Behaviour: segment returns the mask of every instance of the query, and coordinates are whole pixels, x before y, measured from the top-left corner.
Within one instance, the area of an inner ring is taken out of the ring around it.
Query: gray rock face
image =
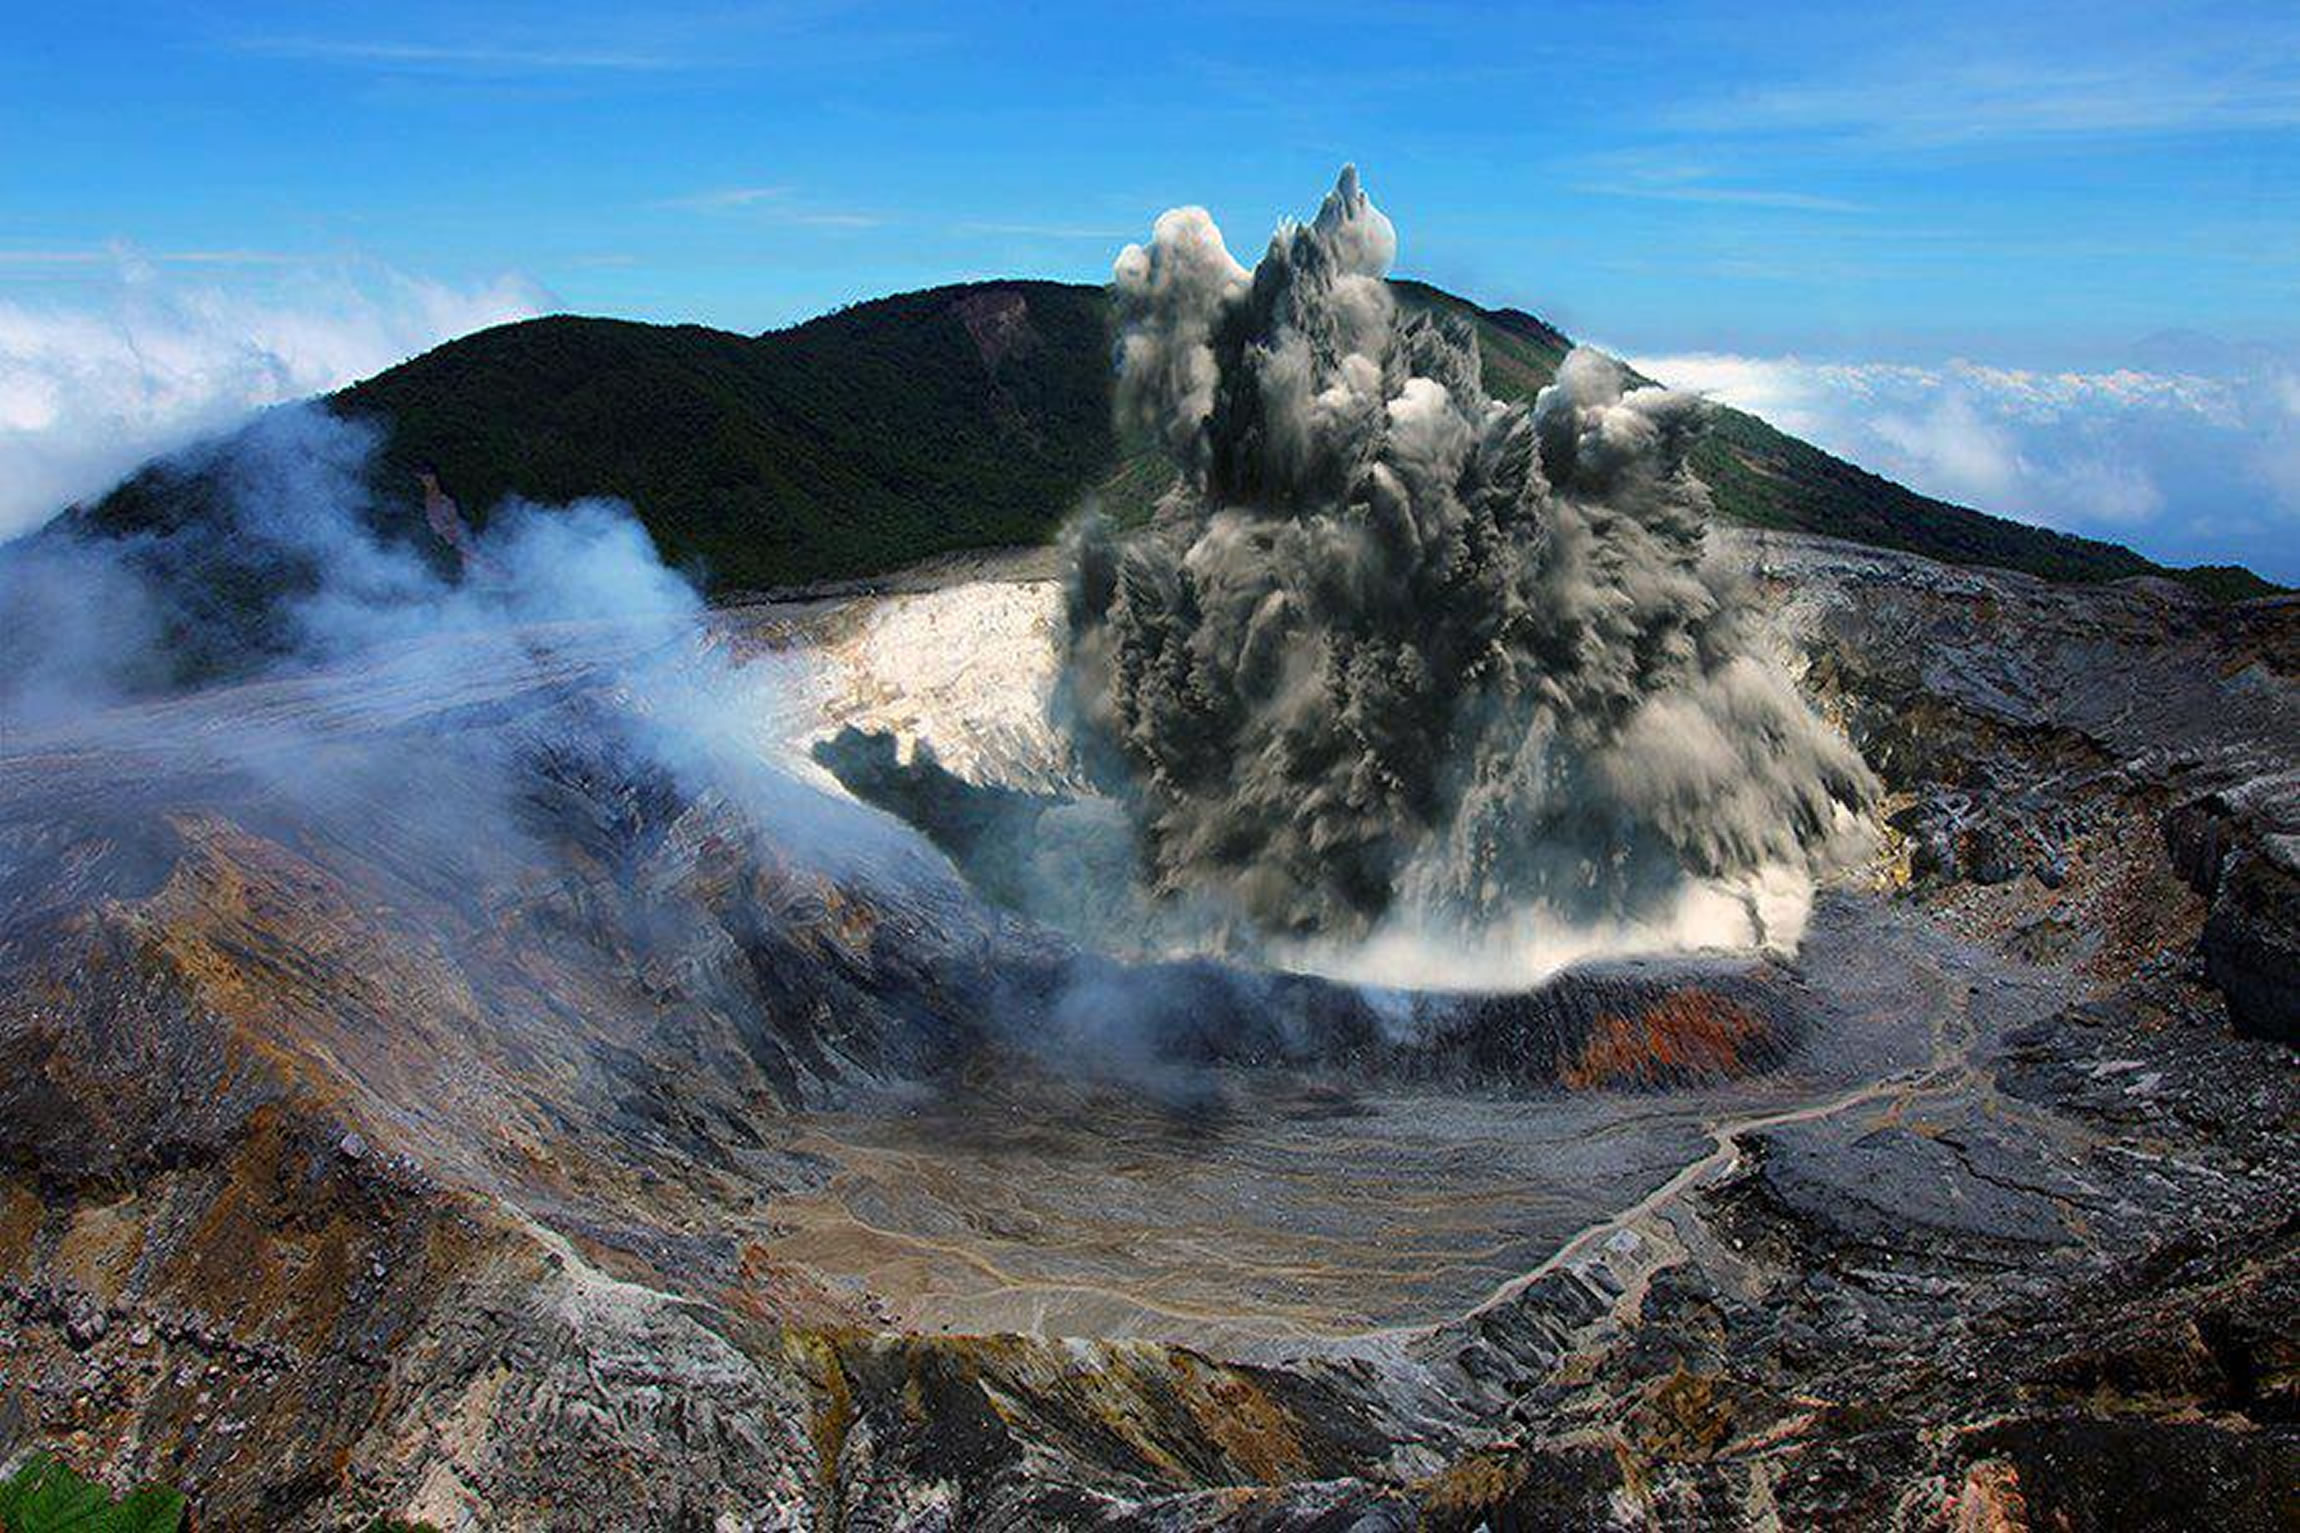
[[[2211,903],[2200,946],[2209,978],[2227,999],[2234,1022],[2241,1031],[2290,1043],[2300,1038],[2300,922],[2300,773],[2288,772],[2259,778],[2182,803],[2165,815],[2164,832],[2168,856],[2190,886]]]
[[[1756,567],[1784,593],[1789,639],[1803,651],[1812,681],[1838,698],[1847,723],[1873,765],[1909,799],[1892,820],[1914,843],[1914,873],[1936,884],[2004,885],[2027,877],[2056,892],[2070,882],[2068,846],[2082,837],[2133,835],[2142,816],[2157,818],[2172,869],[2211,905],[2198,948],[2238,1027],[2259,1036],[2292,1040],[2300,930],[2295,924],[2295,869],[2300,867],[2300,599],[2285,597],[2214,608],[2152,582],[2070,588],[2003,572],[1938,567],[1916,558],[1811,539],[1742,534]]]
[[[2256,1036],[2300,1044],[2300,932],[2300,861],[2288,837],[2279,843],[2236,853],[2222,878],[2203,934],[2202,949],[2211,981],[2226,998],[2238,1029]]]

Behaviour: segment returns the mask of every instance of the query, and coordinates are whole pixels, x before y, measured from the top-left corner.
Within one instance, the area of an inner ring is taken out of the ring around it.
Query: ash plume
[[[1815,717],[1758,642],[1749,596],[1704,546],[1710,501],[1685,464],[1704,410],[1693,396],[1632,384],[1610,358],[1577,348],[1531,408],[1496,401],[1483,388],[1475,335],[1465,320],[1402,313],[1386,282],[1396,232],[1347,168],[1311,223],[1283,223],[1250,275],[1230,255],[1203,209],[1172,210],[1115,264],[1120,409],[1131,426],[1155,430],[1181,468],[1181,484],[1149,531],[1123,541],[1091,521],[1072,539],[1061,696],[1090,765],[1127,799],[1155,889],[1220,896],[1265,935],[1358,938],[1401,923],[1474,931],[1535,908],[1578,922],[1635,920],[1664,911],[1690,887],[1809,874],[1832,853],[1833,834],[1876,790],[1857,752]]]

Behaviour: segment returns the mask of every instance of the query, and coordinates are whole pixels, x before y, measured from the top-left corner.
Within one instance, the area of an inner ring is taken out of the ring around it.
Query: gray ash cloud
[[[1854,750],[1816,717],[1760,645],[1748,594],[1704,546],[1710,500],[1685,465],[1704,413],[1693,396],[1631,385],[1611,359],[1576,349],[1530,409],[1488,396],[1467,322],[1401,312],[1386,283],[1395,232],[1347,169],[1311,223],[1283,223],[1251,274],[1232,259],[1203,209],[1175,209],[1117,259],[1119,407],[1131,426],[1156,431],[1183,471],[1179,495],[1148,532],[1121,540],[1091,522],[1072,541],[1062,697],[1091,762],[1127,799],[1156,889],[1222,897],[1266,934],[1360,936],[1403,909],[1470,927],[1537,906],[1576,920],[1640,919],[1695,882],[1812,869],[1875,784]]]

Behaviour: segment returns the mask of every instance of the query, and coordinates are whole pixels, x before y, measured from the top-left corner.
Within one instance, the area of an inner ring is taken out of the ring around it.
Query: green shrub
[[[186,1502],[181,1493],[157,1487],[146,1487],[116,1501],[102,1485],[85,1479],[52,1456],[36,1455],[27,1460],[9,1480],[0,1483],[0,1529],[7,1533],[176,1533],[182,1524]]]

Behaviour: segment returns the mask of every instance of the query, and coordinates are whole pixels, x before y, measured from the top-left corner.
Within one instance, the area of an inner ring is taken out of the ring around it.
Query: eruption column
[[[1816,718],[1759,644],[1740,582],[1704,548],[1710,501],[1685,464],[1705,408],[1691,395],[1631,385],[1619,365],[1577,348],[1529,409],[1485,392],[1474,331],[1463,318],[1402,313],[1386,281],[1397,235],[1347,168],[1311,223],[1282,223],[1251,274],[1232,258],[1204,209],[1173,209],[1115,263],[1121,418],[1165,443],[1182,477],[1151,530],[1121,542],[1092,520],[1075,537],[1067,591],[1063,699],[1091,766],[1128,802],[1155,888],[1215,896],[1270,935],[1359,937],[1401,913],[1474,931],[1539,908],[1576,922],[1646,919],[1696,884],[1810,875],[1875,784],[1855,751]]]

